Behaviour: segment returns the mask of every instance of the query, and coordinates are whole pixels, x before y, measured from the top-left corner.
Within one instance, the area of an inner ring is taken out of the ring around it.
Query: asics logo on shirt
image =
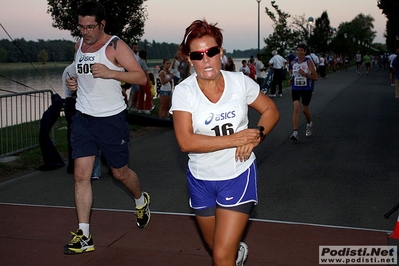
[[[225,112],[218,114],[211,113],[207,119],[205,121],[205,125],[206,125],[210,124],[213,120],[214,118],[216,122],[217,121],[220,121],[230,119],[236,117],[235,110],[231,111]]]
[[[90,61],[88,62],[93,62],[95,60],[95,56],[86,56],[84,55],[79,58],[79,62],[86,61],[84,62]]]

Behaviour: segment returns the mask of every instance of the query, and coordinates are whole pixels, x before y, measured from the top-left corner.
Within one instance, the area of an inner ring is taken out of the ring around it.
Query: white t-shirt
[[[286,65],[284,64],[288,61],[286,59],[279,55],[275,55],[270,59],[269,64],[271,64],[274,69],[281,69]]]
[[[192,117],[192,124],[194,133],[203,135],[212,136],[229,135],[248,128],[248,105],[254,102],[260,93],[259,85],[250,78],[239,72],[235,72],[221,71],[225,82],[225,88],[221,97],[217,103],[210,102],[200,89],[197,82],[195,73],[176,86],[172,98],[172,106],[170,110],[171,115],[175,111],[183,111],[191,113]],[[195,179],[217,181],[232,179],[245,171],[252,163],[255,159],[255,155],[253,152],[247,161],[243,162],[235,160],[235,154],[236,148],[230,148],[212,152],[202,153],[189,153],[189,159],[188,166]]]
[[[259,78],[266,78],[267,74],[266,75],[266,71],[262,71],[260,70],[264,68],[264,65],[262,61],[258,59],[256,62],[256,76]]]
[[[324,66],[325,65],[325,61],[324,57],[320,57],[319,62],[319,66]]]
[[[314,53],[310,53],[312,54],[305,56],[308,58],[310,58],[314,65],[317,66],[319,65],[319,59]]]
[[[389,65],[391,68],[392,66],[392,65],[394,58],[396,58],[397,55],[396,54],[392,54],[388,57]]]
[[[249,75],[250,73],[250,68],[247,66],[249,65],[245,66],[241,66],[239,70],[241,72],[245,74],[245,75]]]
[[[172,61],[172,65],[173,64],[170,69],[170,70],[173,74],[175,76],[180,79],[180,72],[178,68],[179,68],[180,62],[177,60],[172,60],[174,61],[174,65]]]

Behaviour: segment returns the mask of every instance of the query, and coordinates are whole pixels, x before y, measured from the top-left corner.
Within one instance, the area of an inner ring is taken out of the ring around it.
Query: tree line
[[[0,39],[0,63],[36,62],[40,62],[44,64],[48,62],[72,62],[74,59],[74,48],[75,42],[67,40],[49,40],[27,41],[23,38],[19,39],[15,39],[12,41],[5,39]],[[146,50],[148,55],[146,59],[161,59],[166,58],[173,59],[176,54],[178,48],[178,44],[162,42],[160,43],[155,41],[149,42],[145,40],[143,41],[138,41],[140,51],[141,50]],[[253,49],[246,50],[234,50],[233,53],[227,53],[227,56],[231,56],[234,58],[249,58],[251,55],[256,57],[257,50]]]
[[[49,40],[27,41],[23,38],[19,39],[15,39],[12,41],[5,39],[0,40],[0,62],[3,63],[31,62],[38,62],[41,57],[40,54],[47,53],[47,61],[56,62],[56,61],[71,62],[73,61],[74,51],[74,42],[65,40]]]
[[[292,16],[279,8],[275,1],[271,1],[272,8],[265,7],[266,13],[273,22],[273,33],[264,39],[266,46],[264,52],[267,56],[273,50],[278,50],[283,56],[290,50],[294,50],[298,43],[303,43],[307,44],[311,52],[322,53],[331,53],[352,56],[359,51],[363,54],[370,52],[370,54],[382,54],[392,49],[392,45],[376,43],[372,42],[376,36],[376,31],[374,31],[374,18],[369,15],[359,14],[349,22],[341,22],[336,29],[331,26],[327,11],[323,11],[320,17],[314,18],[312,17],[306,18],[305,15],[299,16]]]

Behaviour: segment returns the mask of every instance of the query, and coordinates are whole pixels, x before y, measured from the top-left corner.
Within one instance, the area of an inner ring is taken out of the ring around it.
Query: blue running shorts
[[[73,159],[83,157],[98,155],[100,149],[109,166],[115,168],[120,168],[128,164],[129,152],[129,139],[130,129],[127,120],[127,116],[125,111],[115,115],[107,117],[95,117],[84,114],[78,111],[73,118],[73,121],[71,127],[71,135],[72,157]]]
[[[250,214],[251,211],[254,204],[257,204],[258,200],[257,189],[257,171],[256,160],[254,160],[250,167],[236,178],[220,181],[199,180],[195,178],[187,167],[187,175],[190,197],[189,203],[196,215],[203,216],[214,216],[216,208],[224,208],[238,211]]]

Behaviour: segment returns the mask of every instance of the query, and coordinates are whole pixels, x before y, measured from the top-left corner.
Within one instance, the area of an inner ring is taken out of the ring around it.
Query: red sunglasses
[[[190,60],[202,60],[204,56],[204,54],[207,54],[208,57],[211,58],[218,54],[220,54],[220,47],[218,46],[213,46],[215,47],[211,47],[206,50],[202,51],[198,51],[190,52],[189,54]]]

